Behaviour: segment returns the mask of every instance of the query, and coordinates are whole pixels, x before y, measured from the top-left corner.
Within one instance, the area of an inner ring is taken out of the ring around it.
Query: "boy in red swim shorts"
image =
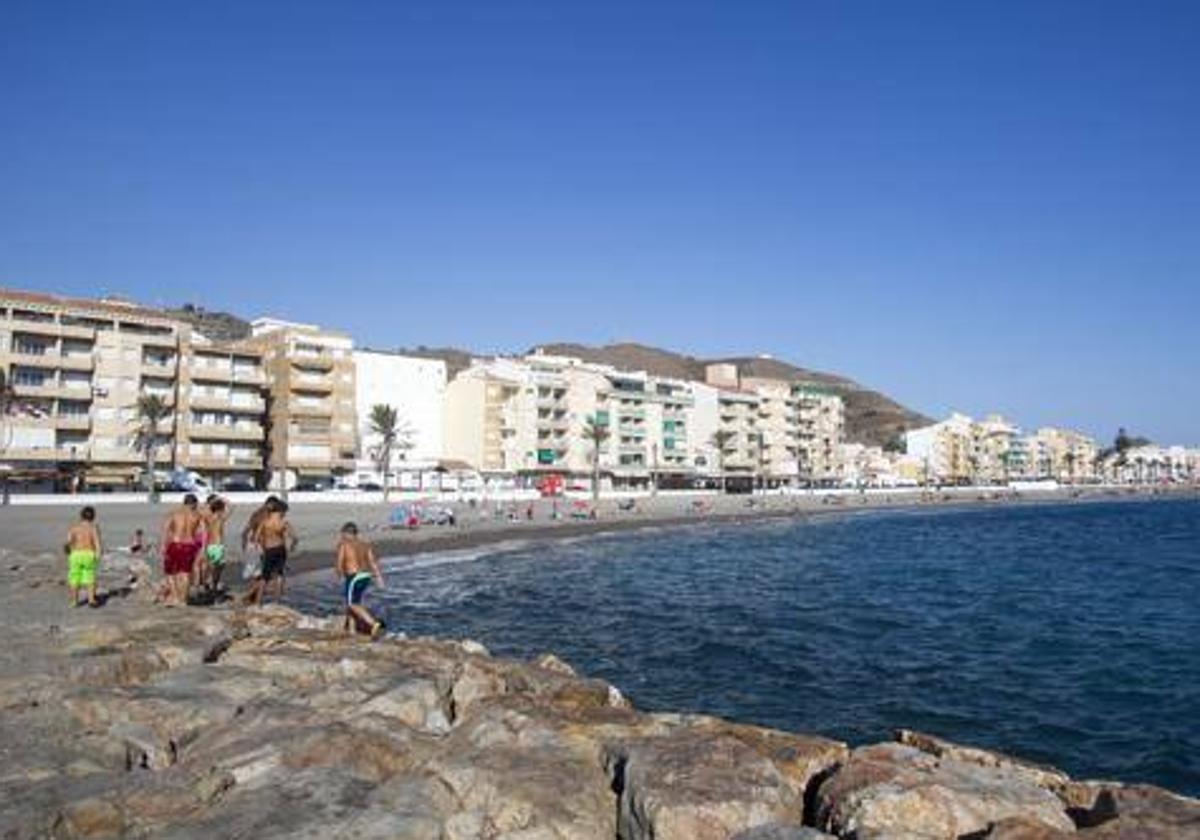
[[[195,495],[189,493],[184,497],[182,505],[167,516],[164,522],[161,541],[164,573],[167,583],[162,601],[168,606],[186,605],[193,566],[197,553],[197,537],[202,521],[198,511],[198,501]]]

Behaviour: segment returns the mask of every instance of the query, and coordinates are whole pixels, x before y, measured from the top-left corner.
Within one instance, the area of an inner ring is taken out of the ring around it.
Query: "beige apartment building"
[[[266,467],[271,488],[285,489],[312,483],[325,484],[355,470],[358,445],[355,376],[352,340],[347,335],[310,325],[262,317],[252,322],[252,335],[239,346],[262,354],[266,387]]]
[[[760,448],[756,452],[760,482],[769,488],[795,483],[801,471],[802,462],[800,445],[799,398],[795,395],[792,383],[777,379],[746,377],[741,380],[742,388],[757,395],[755,431]]]
[[[831,486],[841,483],[844,471],[841,459],[841,446],[844,440],[845,428],[845,416],[844,401],[835,391],[818,383],[796,383],[792,389],[799,432],[798,437],[803,469],[806,474],[800,477],[806,483]]]
[[[0,289],[0,364],[13,388],[14,408],[3,429],[0,457],[15,477],[68,485],[131,487],[140,480],[146,458],[134,446],[139,424],[136,401],[141,394],[159,394],[172,411],[159,427],[161,438],[156,460],[157,469],[185,468],[200,472],[218,483],[233,477],[250,478],[262,468],[262,358],[255,352],[216,345],[193,333],[189,325],[154,310],[121,301],[76,299]]]
[[[1081,433],[1067,429],[1051,427],[1042,427],[1032,437],[1040,452],[1039,465],[1035,478],[1052,478],[1063,483],[1090,483],[1097,480],[1097,458],[1099,450],[1094,439]]]
[[[576,358],[535,354],[519,359],[478,360],[446,386],[445,441],[447,457],[466,462],[492,481],[510,479],[527,485],[546,475],[559,474],[577,486],[591,477],[595,447],[584,431],[590,418],[610,432],[599,448],[599,465],[605,487],[642,487],[671,481],[692,472],[687,413],[692,400],[686,382],[653,378],[641,373],[623,373],[607,366],[588,364]]]

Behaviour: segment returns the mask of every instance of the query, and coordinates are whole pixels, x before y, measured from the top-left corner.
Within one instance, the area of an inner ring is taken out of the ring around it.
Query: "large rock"
[[[776,824],[800,826],[804,821],[805,791],[811,779],[831,767],[845,752],[844,745],[825,739],[785,735],[704,718],[685,719],[661,736],[636,739],[613,748],[609,757],[619,797],[618,828],[622,840],[724,840],[748,829]]]
[[[854,750],[846,764],[819,787],[817,825],[840,835],[853,834],[857,840],[901,837],[924,840],[941,840],[986,831],[991,824],[1009,817],[1024,817],[1058,830],[1073,831],[1074,826],[1058,796],[1032,782],[1024,772],[1004,767],[989,767],[948,758],[940,758],[903,744],[879,744]]]

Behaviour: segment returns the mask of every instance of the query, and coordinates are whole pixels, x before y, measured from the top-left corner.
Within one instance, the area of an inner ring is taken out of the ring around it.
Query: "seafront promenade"
[[[162,608],[153,604],[154,563],[114,550],[101,566],[102,609],[68,608],[58,546],[62,507],[21,506],[2,511],[0,535],[0,705],[6,722],[0,733],[0,835],[6,838],[83,837],[319,837],[540,840],[803,840],[900,837],[1029,840],[1196,837],[1200,830],[1200,803],[1151,786],[1074,780],[1056,769],[902,730],[889,742],[857,746],[816,735],[775,731],[699,715],[639,712],[613,685],[577,673],[549,652],[527,663],[497,659],[471,640],[389,638],[376,644],[341,633],[336,622],[277,607]],[[379,506],[295,505],[302,538],[317,543],[343,516],[381,512]],[[161,515],[166,506],[100,506],[112,529]],[[521,532],[524,523],[477,523],[474,532],[493,540]],[[727,498],[712,516],[738,517],[740,498]],[[642,525],[665,521],[648,504],[640,519],[617,520]],[[752,516],[808,513],[779,503]],[[38,547],[13,547],[40,534],[49,541]],[[815,502],[812,511],[839,507]]]

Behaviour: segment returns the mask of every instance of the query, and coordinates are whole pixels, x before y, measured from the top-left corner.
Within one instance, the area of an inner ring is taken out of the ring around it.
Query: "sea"
[[[371,590],[367,604],[385,616],[390,628],[407,634],[476,639],[497,655],[527,659],[551,651],[585,674],[607,679],[644,710],[695,711],[787,730],[818,733],[857,745],[888,739],[895,728],[908,728],[1054,765],[1074,776],[1156,784],[1200,796],[1200,500],[1157,500],[874,511],[740,524],[705,524],[388,559],[386,590]],[[339,592],[324,574],[300,586],[301,607],[326,612],[339,609]]]

